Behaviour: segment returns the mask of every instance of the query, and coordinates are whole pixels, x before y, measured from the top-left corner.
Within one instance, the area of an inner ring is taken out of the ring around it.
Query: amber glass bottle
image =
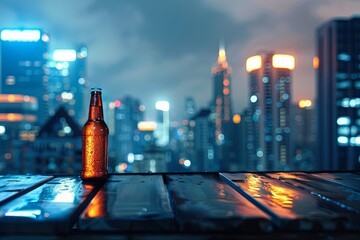
[[[102,92],[102,88],[91,88],[91,96],[89,110],[88,120],[83,127],[82,132],[82,168],[81,177],[83,181],[92,182],[99,182],[107,180],[108,174],[107,166],[108,164],[107,154],[108,142],[108,137],[109,131],[107,125],[104,120],[103,113]]]

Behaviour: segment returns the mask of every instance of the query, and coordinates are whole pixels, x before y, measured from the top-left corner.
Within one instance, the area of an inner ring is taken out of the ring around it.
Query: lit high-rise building
[[[168,146],[170,138],[169,133],[170,135],[170,121],[169,114],[170,106],[168,101],[157,101],[155,105],[156,112],[157,116],[157,128],[154,133],[156,138],[156,145],[164,147]]]
[[[291,149],[290,138],[291,128],[290,124],[291,94],[292,71],[295,66],[295,60],[293,56],[282,54],[276,54],[269,52],[265,52],[248,58],[246,62],[246,69],[249,74],[250,86],[250,95],[249,99],[250,103],[252,127],[252,141],[249,146],[252,153],[256,155],[249,158],[254,159],[258,159],[251,165],[256,165],[256,170],[286,170],[291,168]]]
[[[140,136],[140,132],[138,128],[138,122],[143,121],[144,115],[144,106],[140,104],[140,101],[130,96],[125,96],[125,97],[115,100],[110,107],[114,109],[114,115],[115,119],[114,124],[114,134],[109,145],[116,157],[116,163],[110,163],[116,166],[123,163],[128,163],[129,161],[134,155],[142,152],[141,141]]]
[[[1,70],[0,93],[5,94],[19,94],[33,96],[38,100],[39,106],[37,116],[37,121],[41,124],[48,116],[48,102],[49,98],[48,93],[48,77],[46,64],[48,56],[48,48],[49,36],[43,31],[39,29],[3,29],[0,36],[1,40]]]
[[[298,105],[293,105],[292,130],[292,141],[294,145],[293,166],[295,170],[308,171],[314,170],[316,162],[316,148],[317,150],[316,141],[316,110],[313,105],[312,101],[308,99],[303,99],[298,102]]]
[[[28,149],[25,145],[30,142],[34,142],[36,133],[34,126],[36,125],[36,115],[38,108],[37,99],[28,95],[12,94],[0,94],[0,169],[0,174],[9,173],[27,173],[27,167],[29,164],[27,160],[29,157],[26,153]]]
[[[214,130],[214,123],[211,118],[211,109],[201,109],[194,117],[191,121],[194,122],[190,126],[193,131],[195,135],[195,142],[193,148],[194,156],[184,160],[190,161],[192,171],[219,171],[219,163],[218,159],[215,159],[215,135],[213,134]]]
[[[213,89],[213,93],[211,107],[212,112],[211,116],[215,124],[215,141],[216,145],[215,150],[215,159],[219,162],[219,166],[221,170],[228,170],[228,163],[229,155],[228,157],[229,149],[232,145],[231,136],[232,114],[231,99],[231,73],[232,71],[226,59],[226,53],[224,48],[220,47],[217,64],[212,68]]]
[[[322,170],[355,169],[360,169],[360,61],[360,49],[359,45],[360,41],[360,17],[354,17],[347,19],[335,19],[325,23],[317,29],[317,57],[314,58],[314,65],[317,75],[317,90],[318,136],[319,154],[318,159],[319,163],[318,167]]]
[[[54,50],[50,59],[47,65],[49,70],[49,81],[48,85],[49,97],[49,113],[52,117],[57,110],[61,106],[65,107],[67,113],[82,124],[86,121],[88,106],[84,104],[84,94],[88,87],[88,83],[86,75],[86,67],[87,51],[86,47],[83,46],[76,49],[58,49]]]
[[[196,111],[195,103],[194,99],[191,97],[187,97],[185,100],[184,116],[181,129],[182,131],[181,139],[182,145],[180,154],[180,158],[193,160],[194,159],[190,159],[194,156],[194,143],[195,139],[194,132],[194,127],[193,125],[195,121],[191,119],[195,116],[195,109]]]

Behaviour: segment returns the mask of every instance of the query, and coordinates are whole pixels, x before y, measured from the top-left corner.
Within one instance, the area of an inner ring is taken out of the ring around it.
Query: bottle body
[[[87,121],[82,129],[82,168],[81,177],[83,181],[94,182],[106,180],[108,176],[108,157],[107,153],[108,147],[108,137],[109,131],[103,117],[103,109],[101,95],[101,89],[92,89],[91,93],[91,97],[89,109],[89,116]]]

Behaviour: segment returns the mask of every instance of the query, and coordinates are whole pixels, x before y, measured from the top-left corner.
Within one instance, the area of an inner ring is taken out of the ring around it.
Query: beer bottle
[[[90,102],[88,119],[82,129],[82,165],[81,180],[89,182],[99,182],[106,180],[108,176],[108,172],[107,168],[108,162],[107,155],[108,141],[108,137],[109,131],[104,119],[103,115],[102,92],[102,88],[91,88],[91,97]]]

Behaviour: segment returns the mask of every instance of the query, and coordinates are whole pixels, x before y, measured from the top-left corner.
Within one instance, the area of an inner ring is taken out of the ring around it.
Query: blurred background
[[[81,169],[81,129],[87,118],[91,87],[102,87],[105,119],[109,127],[109,172],[254,171],[299,171],[360,169],[360,11],[360,2],[355,0],[295,0],[247,1],[225,0],[221,1],[209,0],[182,1],[172,0],[134,1],[86,0],[80,1],[0,0],[0,174],[17,173],[52,174],[78,174]]]

